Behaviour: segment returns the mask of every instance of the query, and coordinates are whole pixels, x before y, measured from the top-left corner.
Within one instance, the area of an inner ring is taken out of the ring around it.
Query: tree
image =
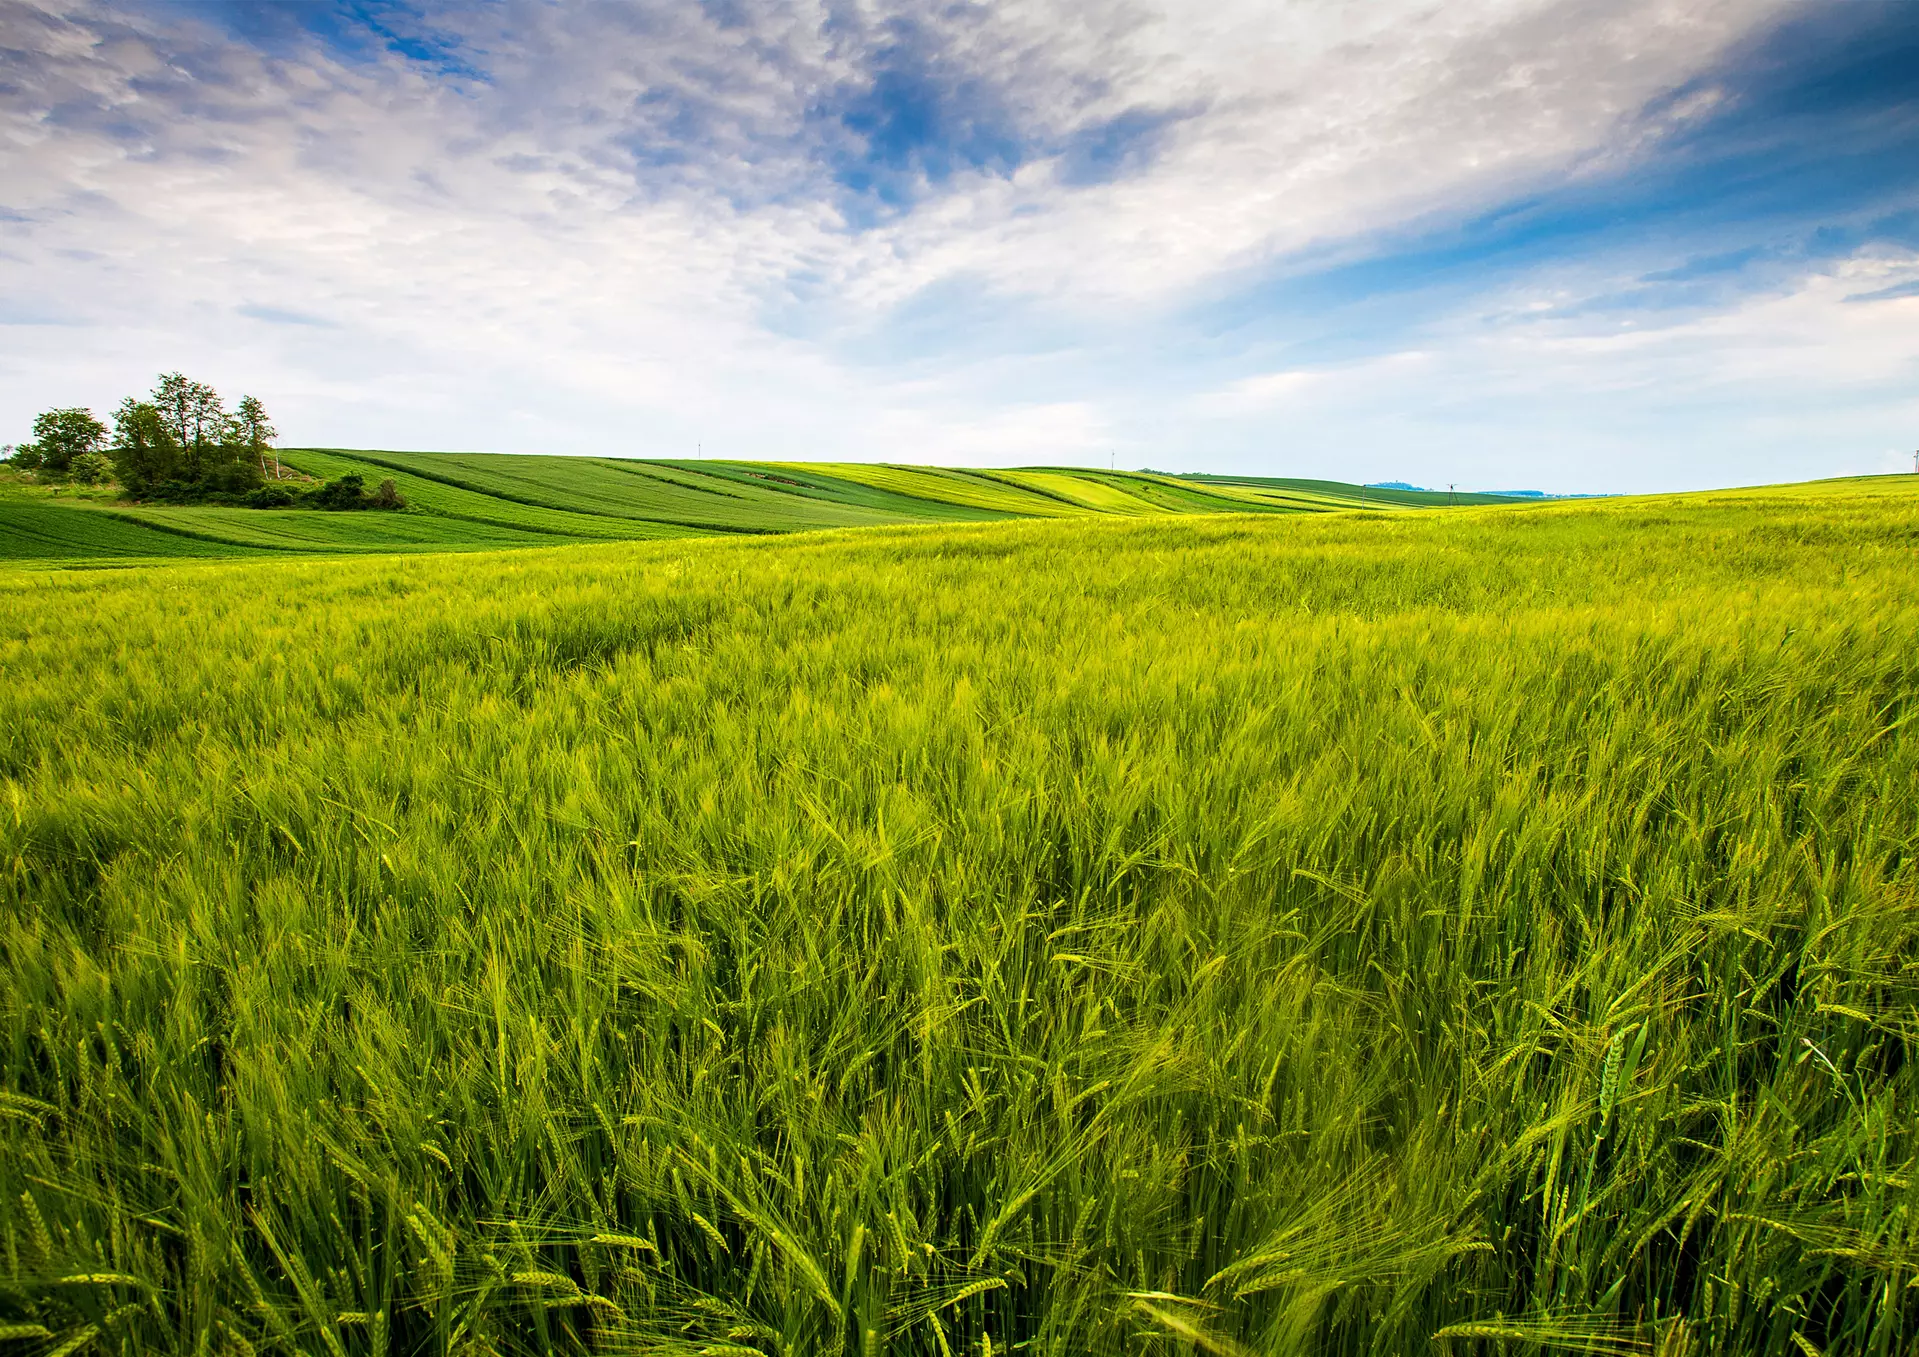
[[[154,408],[175,445],[183,447],[191,441],[192,412],[195,401],[194,390],[196,385],[179,372],[160,375],[148,403]]]
[[[115,412],[115,437],[110,453],[117,478],[128,491],[138,494],[179,478],[183,469],[183,454],[172,424],[155,403],[139,401],[129,396]]]
[[[225,459],[217,455],[227,431],[228,420],[217,392],[209,385],[189,380],[180,372],[160,375],[149,401],[157,410],[176,444],[181,450],[187,480],[198,482],[214,464]]]
[[[264,477],[266,473],[266,454],[277,431],[270,423],[263,405],[256,397],[242,396],[232,421],[236,441],[246,448],[256,460]],[[276,453],[274,457],[273,480],[281,479],[281,472]]]
[[[36,416],[33,423],[34,442],[15,450],[15,465],[32,465],[54,476],[66,476],[69,472],[75,459],[99,449],[106,441],[108,430],[88,409],[77,407],[51,409]]]
[[[70,467],[70,474],[73,480],[83,485],[95,485],[110,479],[114,469],[111,460],[102,452],[95,450],[83,453],[73,458]]]

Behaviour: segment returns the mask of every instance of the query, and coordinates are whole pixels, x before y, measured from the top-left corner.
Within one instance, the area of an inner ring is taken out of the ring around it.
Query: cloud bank
[[[1575,490],[1660,488],[1897,469],[1919,418],[1919,6],[1542,0],[1447,4],[819,3],[367,5],[0,3],[0,419],[13,427],[51,403],[107,404],[172,366],[265,398],[290,442],[367,446],[992,463],[1074,462]]]

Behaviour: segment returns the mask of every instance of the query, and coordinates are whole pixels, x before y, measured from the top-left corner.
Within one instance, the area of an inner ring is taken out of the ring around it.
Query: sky
[[[104,413],[170,369],[265,401],[285,444],[616,455],[1131,467],[1562,492],[1655,491],[1912,470],[1919,441],[1919,0],[1253,0],[1028,0],[409,3],[405,0],[0,0],[0,440],[24,440],[36,410],[78,403]]]

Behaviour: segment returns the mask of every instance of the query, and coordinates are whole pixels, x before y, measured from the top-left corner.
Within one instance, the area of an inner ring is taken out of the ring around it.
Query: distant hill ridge
[[[1539,500],[1605,498],[1603,494],[1574,493],[1570,494],[1555,494],[1533,489],[1523,490],[1483,490],[1470,493],[1478,495],[1489,495],[1509,499],[1530,499]],[[1449,492],[1432,490],[1401,481],[1366,483],[1364,489],[1399,490],[1444,495]]]

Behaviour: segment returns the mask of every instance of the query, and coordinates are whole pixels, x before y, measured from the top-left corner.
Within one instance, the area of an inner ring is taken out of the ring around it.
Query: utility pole
[[[1455,487],[1453,483],[1449,483],[1449,507],[1454,507],[1456,502],[1454,493]]]

